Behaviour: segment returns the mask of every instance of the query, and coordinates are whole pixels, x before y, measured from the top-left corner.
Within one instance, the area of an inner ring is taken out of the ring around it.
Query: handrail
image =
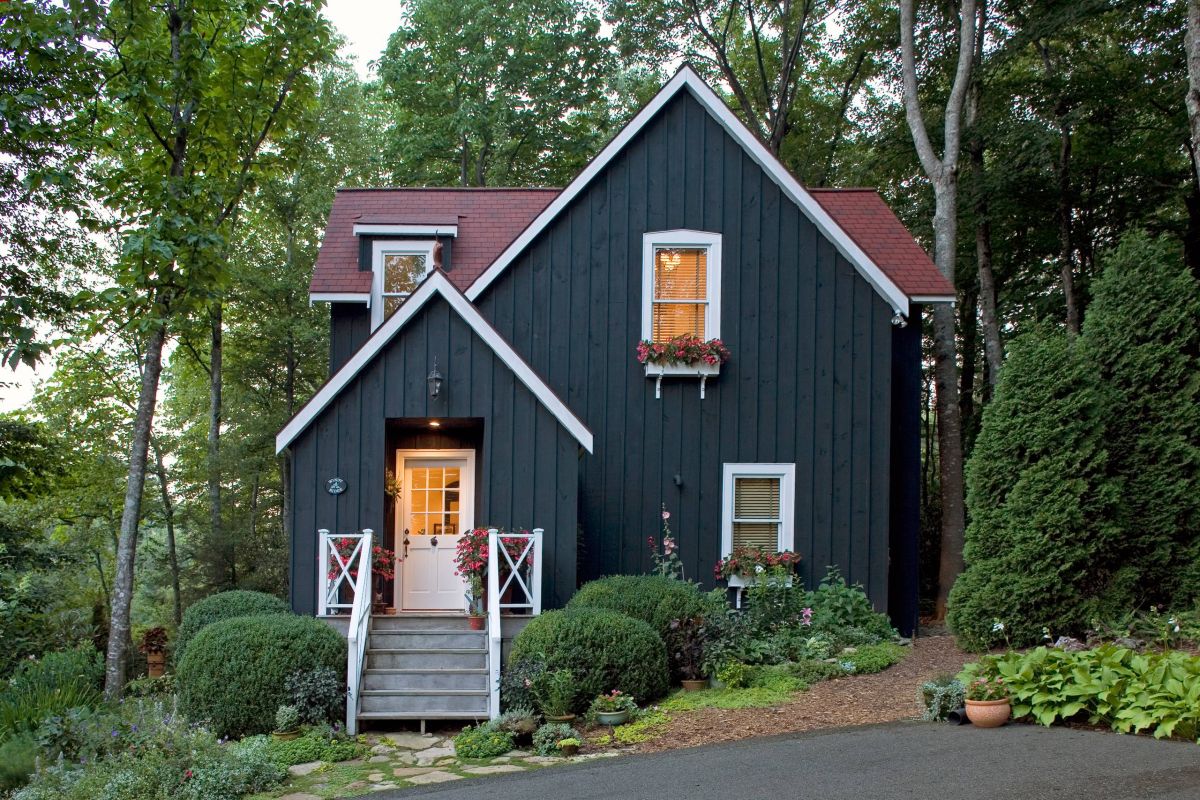
[[[499,688],[502,634],[501,625],[502,610],[527,609],[533,615],[540,615],[542,608],[542,547],[545,529],[537,528],[531,532],[503,533],[492,527],[488,532],[487,604],[490,679],[489,708],[490,718],[495,719],[500,715]],[[515,583],[524,594],[524,602],[501,603],[501,597]],[[507,543],[513,541],[522,542],[515,559],[508,549]],[[500,584],[500,568],[502,559],[508,571],[504,584]],[[528,574],[523,573],[524,567]]]
[[[357,558],[356,571],[348,574],[357,577],[354,587],[354,595],[348,633],[346,728],[349,735],[357,734],[357,717],[360,687],[369,633],[372,598],[372,529],[364,529],[360,535],[360,540],[355,552]]]

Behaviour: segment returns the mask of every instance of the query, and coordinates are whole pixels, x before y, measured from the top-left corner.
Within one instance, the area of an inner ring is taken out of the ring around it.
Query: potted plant
[[[482,576],[476,573],[469,573],[467,577],[468,589],[466,596],[468,603],[469,626],[471,630],[484,630],[486,625],[486,617],[484,608],[484,592]]]
[[[548,722],[569,722],[575,719],[573,711],[576,689],[575,677],[570,670],[562,669],[544,672],[535,680],[530,688],[539,707]]]
[[[1000,727],[1006,723],[1011,713],[1011,706],[1008,689],[1002,678],[989,679],[985,677],[973,679],[966,687],[965,700],[967,717],[976,727],[985,728]]]
[[[576,755],[580,749],[581,741],[575,737],[569,737],[560,740],[556,743],[563,756],[570,757]]]
[[[615,689],[609,693],[597,696],[590,707],[590,711],[593,712],[599,724],[613,726],[624,724],[637,709],[636,703],[632,697]]]
[[[291,740],[300,736],[300,712],[295,706],[287,705],[280,705],[276,713],[276,728],[272,736],[278,740]]]
[[[167,634],[165,629],[161,627],[149,628],[143,635],[139,647],[139,651],[147,656],[147,673],[149,678],[159,678],[165,674],[165,655],[167,643]]]
[[[708,687],[702,673],[706,635],[703,617],[674,619],[670,622],[666,638],[672,673],[679,676],[685,691],[697,691]]]
[[[396,555],[395,551],[375,544],[372,548],[371,559],[373,583],[372,613],[385,613],[387,608],[384,600],[382,582],[394,580],[395,575]],[[335,547],[343,559],[349,559],[358,545],[357,538],[343,537],[335,541]],[[331,565],[327,576],[329,580],[338,580],[341,569],[336,565]],[[351,580],[357,580],[358,574],[357,560],[348,566]],[[339,591],[346,587],[342,586]]]

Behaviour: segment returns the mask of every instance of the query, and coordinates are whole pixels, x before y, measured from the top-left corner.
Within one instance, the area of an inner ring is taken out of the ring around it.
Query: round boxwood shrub
[[[656,575],[623,575],[603,578],[584,584],[569,602],[568,607],[589,607],[609,609],[646,622],[665,640],[672,620],[704,615],[708,607],[705,596],[696,584]]]
[[[212,595],[199,601],[188,607],[184,614],[174,642],[173,657],[176,664],[181,663],[187,645],[203,627],[216,622],[237,617],[270,614],[289,614],[290,610],[285,602],[276,596],[260,592],[244,590],[233,590]]]
[[[514,639],[509,663],[521,663],[527,660],[543,660],[548,670],[570,669],[577,680],[577,690],[573,705],[574,711],[582,711],[599,694],[617,689],[634,697],[641,705],[661,697],[668,689],[668,667],[666,649],[662,640],[647,623],[608,609],[580,606],[547,612],[533,619]]]
[[[271,732],[278,707],[291,701],[286,680],[296,672],[324,667],[344,674],[346,659],[346,642],[328,624],[314,618],[289,615],[270,614],[225,620],[204,627],[195,637],[177,668],[177,680],[181,710],[192,721],[209,723],[213,731],[222,737]]]

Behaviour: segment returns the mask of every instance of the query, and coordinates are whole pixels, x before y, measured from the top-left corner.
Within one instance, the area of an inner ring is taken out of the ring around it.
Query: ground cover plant
[[[490,722],[465,728],[454,738],[455,752],[460,758],[477,759],[487,759],[502,755],[512,750],[514,746],[513,736]]]
[[[1011,698],[1014,718],[1026,717],[1044,725],[1073,721],[1105,726],[1122,733],[1149,733],[1157,738],[1177,737],[1200,742],[1200,657],[1176,650],[1141,652],[1113,645],[1104,645],[1098,648],[1072,651],[1042,646],[1025,653],[1015,652],[989,656],[966,666],[957,679],[966,686],[979,679],[1002,680]]]

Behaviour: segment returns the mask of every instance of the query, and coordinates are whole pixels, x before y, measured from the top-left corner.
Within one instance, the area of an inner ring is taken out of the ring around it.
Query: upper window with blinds
[[[704,340],[719,338],[719,312],[721,234],[687,230],[672,230],[644,234],[643,267],[642,340],[665,342],[680,336],[691,336]]]
[[[723,491],[722,558],[738,547],[751,546],[773,551],[790,550],[794,549],[794,464],[725,464],[724,469]]]

